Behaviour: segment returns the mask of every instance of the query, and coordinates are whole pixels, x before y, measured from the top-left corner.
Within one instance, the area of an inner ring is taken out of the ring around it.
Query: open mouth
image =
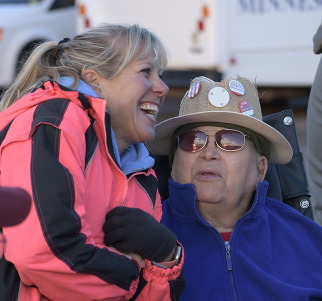
[[[204,172],[200,172],[197,174],[197,178],[205,180],[205,179],[210,180],[208,179],[212,180],[215,179],[220,178],[220,176],[214,172],[208,171],[202,171]]]
[[[204,176],[206,176],[211,175],[209,176],[216,175],[214,173],[210,172],[203,172],[202,175]]]
[[[140,110],[144,111],[144,113],[153,117],[156,118],[157,115],[159,110],[158,106],[156,105],[146,103],[139,105]]]

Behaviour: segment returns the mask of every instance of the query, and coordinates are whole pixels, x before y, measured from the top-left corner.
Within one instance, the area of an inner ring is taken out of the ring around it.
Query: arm
[[[153,300],[171,300],[172,296],[176,300],[175,295],[171,296],[170,282],[175,289],[178,281],[182,287],[182,281],[177,279],[180,275],[183,263],[182,246],[177,244],[175,235],[165,226],[159,223],[154,217],[140,209],[123,207],[116,207],[107,213],[105,222],[103,228],[105,234],[104,239],[106,245],[115,247],[125,253],[135,252],[145,259],[145,268],[141,276],[139,288],[143,288],[142,293],[134,295],[139,300],[144,300],[145,295],[153,296]]]
[[[9,242],[6,254],[7,259],[14,263],[22,280],[26,285],[37,286],[42,294],[51,299],[68,300],[118,300],[123,296],[130,296],[136,291],[139,268],[137,263],[127,257],[112,251],[102,245],[95,244],[90,228],[86,221],[86,210],[85,205],[86,187],[80,176],[82,172],[80,164],[73,169],[66,169],[61,162],[74,160],[81,161],[84,156],[79,145],[68,145],[66,137],[55,127],[48,125],[40,125],[34,133],[31,139],[8,144],[2,150],[2,183],[24,187],[33,195],[34,204],[26,221],[17,227],[5,229],[6,235]],[[64,153],[59,153],[57,146],[60,143],[66,143]]]
[[[36,286],[42,294],[52,299],[67,300],[118,300],[123,297],[128,301],[137,290],[139,270],[139,263],[101,244],[95,243],[91,226],[87,223],[86,210],[86,202],[95,200],[88,200],[86,182],[84,178],[85,160],[85,132],[88,126],[82,113],[74,119],[79,122],[78,126],[71,124],[65,125],[64,130],[60,130],[59,126],[48,125],[44,122],[38,126],[29,138],[30,128],[14,128],[13,133],[19,133],[19,143],[15,137],[2,147],[1,154],[1,170],[6,171],[1,174],[2,184],[14,185],[23,187],[33,194],[34,205],[29,216],[24,223],[14,228],[5,229],[8,238],[7,259],[13,262],[18,270],[23,283],[29,286]],[[143,290],[139,300],[151,300],[150,296],[155,292],[169,295],[168,277],[176,277],[175,273],[168,272],[161,282],[152,280],[149,284],[149,291]],[[152,268],[145,271],[152,273],[156,269]],[[64,151],[59,150],[63,147]]]

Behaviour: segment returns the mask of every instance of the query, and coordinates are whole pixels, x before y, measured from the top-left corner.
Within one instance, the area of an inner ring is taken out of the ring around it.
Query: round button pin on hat
[[[208,94],[208,98],[211,104],[216,107],[222,107],[226,106],[229,102],[230,98],[230,96],[227,90],[221,87],[215,87],[211,89]]]
[[[235,80],[230,80],[229,85],[230,90],[235,94],[240,96],[245,94],[245,89],[244,87],[239,81]]]
[[[195,83],[190,87],[190,88],[188,92],[188,96],[189,98],[193,98],[199,91],[200,87],[200,83],[199,81]]]
[[[248,116],[254,116],[254,112],[253,107],[249,104],[250,103],[244,100],[239,103],[239,108],[241,113]]]

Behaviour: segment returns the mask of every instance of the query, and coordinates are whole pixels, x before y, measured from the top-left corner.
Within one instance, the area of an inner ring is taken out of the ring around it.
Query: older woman
[[[156,125],[156,140],[149,143],[150,150],[156,154],[169,156],[172,165],[171,178],[169,182],[169,198],[164,201],[162,222],[175,232],[185,249],[185,267],[186,287],[180,300],[290,300],[294,301],[313,300],[322,300],[322,227],[293,208],[279,201],[267,197],[268,184],[264,179],[269,162],[285,165],[292,157],[292,150],[287,140],[276,130],[263,122],[257,90],[250,81],[242,77],[228,79],[216,83],[206,77],[198,77],[191,81],[191,87],[182,100],[179,115]]]

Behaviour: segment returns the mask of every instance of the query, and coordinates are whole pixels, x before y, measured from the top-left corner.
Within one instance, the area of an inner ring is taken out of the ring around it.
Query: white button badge
[[[221,87],[215,87],[211,89],[208,94],[208,98],[211,104],[216,107],[223,107],[227,105],[230,99],[230,96],[227,90]]]

